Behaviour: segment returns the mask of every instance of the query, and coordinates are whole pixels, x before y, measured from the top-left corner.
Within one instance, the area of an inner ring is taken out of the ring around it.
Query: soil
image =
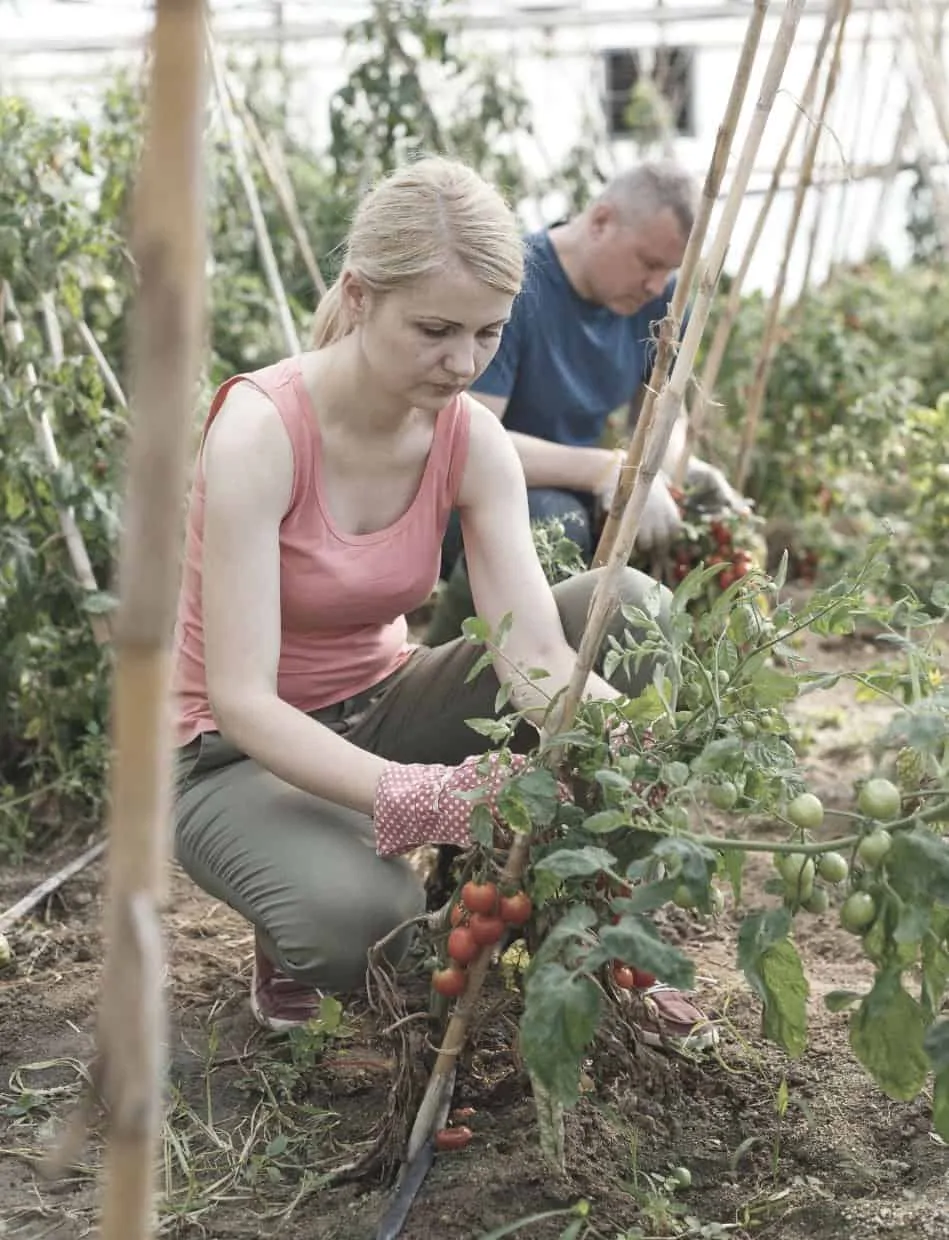
[[[719,1054],[696,1062],[634,1042],[622,1020],[589,1066],[586,1092],[567,1118],[567,1175],[553,1178],[538,1152],[532,1100],[516,1050],[516,1000],[496,971],[485,996],[480,1025],[460,1068],[454,1104],[473,1107],[474,1140],[464,1152],[438,1155],[401,1233],[408,1240],[459,1236],[472,1240],[521,1217],[589,1201],[589,1235],[606,1240],[667,1235],[802,1240],[924,1239],[949,1234],[949,1152],[932,1130],[927,1096],[908,1104],[891,1102],[870,1082],[849,1051],[846,1014],[830,1014],[822,999],[833,988],[857,989],[868,975],[857,941],[841,930],[834,915],[798,918],[796,937],[810,981],[810,1046],[793,1062],[759,1037],[760,1007],[734,963],[740,915],[730,898],[724,915],[712,922],[675,909],[658,919],[697,961],[697,999],[722,1021]],[[425,1072],[424,1019],[411,1022],[413,1064],[398,1064],[392,1040],[381,1035],[389,1015],[370,1009],[366,995],[343,996],[341,1024],[335,1029],[328,1009],[326,1033],[290,1043],[256,1031],[246,1005],[252,937],[239,918],[211,901],[174,871],[165,918],[170,1033],[168,1098],[157,1173],[160,1234],[180,1238],[281,1236],[293,1240],[371,1240],[392,1192],[377,1170],[342,1183],[327,1183],[332,1172],[366,1152],[392,1097],[396,1066]],[[56,1182],[44,1178],[35,1165],[75,1106],[92,1049],[98,992],[104,869],[98,864],[75,878],[10,935],[16,961],[0,977],[0,1237],[69,1240],[96,1235],[97,1175],[102,1159],[101,1121],[73,1169]],[[851,683],[797,701],[793,711],[812,788],[831,806],[847,804],[853,778],[870,770],[870,743],[889,715],[885,704],[858,702]],[[881,660],[880,648],[867,641],[809,638],[802,652],[814,668],[867,667]],[[50,856],[0,877],[0,908],[7,907],[63,859]],[[762,887],[771,863],[761,858],[746,869],[747,904],[771,904]],[[563,1213],[505,1234],[555,1240],[571,1220]],[[404,984],[408,1011],[425,1012],[427,987],[419,974]],[[663,1176],[678,1164],[691,1169],[692,1188],[664,1193]]]

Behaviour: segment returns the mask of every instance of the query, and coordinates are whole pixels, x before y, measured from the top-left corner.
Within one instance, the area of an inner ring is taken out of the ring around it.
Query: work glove
[[[386,763],[377,786],[373,813],[377,853],[381,856],[406,853],[424,844],[445,844],[465,848],[471,844],[470,821],[476,804],[485,804],[494,816],[497,828],[503,826],[497,811],[497,798],[509,780],[523,770],[526,760],[522,755],[512,754],[509,762],[502,762],[497,753],[469,757],[458,765]],[[471,792],[483,788],[483,795],[476,798],[462,798],[454,794]]]
[[[686,487],[697,494],[700,501],[719,510],[728,509],[739,514],[748,514],[753,506],[753,501],[739,494],[728,482],[721,470],[707,462],[695,457],[690,457],[685,479]]]
[[[635,546],[644,552],[657,551],[672,542],[682,525],[682,518],[677,504],[670,493],[668,481],[661,471],[651,486],[641,517]],[[625,453],[617,451],[614,455],[613,469],[608,470],[595,495],[602,511],[609,512],[619,480],[621,470],[625,462]]]

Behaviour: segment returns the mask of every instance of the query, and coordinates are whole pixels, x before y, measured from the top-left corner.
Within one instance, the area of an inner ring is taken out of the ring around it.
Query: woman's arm
[[[279,415],[267,398],[247,384],[235,385],[209,431],[202,456],[206,487],[203,564],[203,603],[206,674],[210,704],[221,733],[264,767],[297,788],[371,815],[377,786],[385,761],[356,747],[277,696],[277,673],[281,641],[279,527],[289,504],[293,475],[292,449]]]
[[[513,702],[539,723],[550,699],[571,681],[577,655],[568,645],[554,598],[537,556],[529,523],[526,483],[518,454],[504,428],[491,412],[471,398],[472,413],[469,453],[458,501],[463,532],[468,572],[477,614],[495,630],[505,614],[512,613],[513,623],[501,653],[493,659],[500,680],[513,682]],[[587,680],[585,694],[600,699],[615,699],[619,692],[593,672]],[[531,668],[544,668],[549,674],[534,684],[513,672],[512,663],[525,672]]]

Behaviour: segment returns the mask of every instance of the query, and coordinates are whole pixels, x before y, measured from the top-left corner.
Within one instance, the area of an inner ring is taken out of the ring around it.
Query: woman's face
[[[356,314],[362,355],[384,391],[408,406],[436,412],[467,387],[485,370],[499,347],[501,331],[510,314],[513,297],[489,288],[459,263],[452,261],[443,271],[382,296],[363,290],[356,277],[344,277],[344,294],[350,297]]]

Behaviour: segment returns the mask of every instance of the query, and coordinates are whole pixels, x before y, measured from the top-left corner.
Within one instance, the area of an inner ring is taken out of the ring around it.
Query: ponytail
[[[325,294],[317,307],[313,320],[312,347],[317,350],[334,343],[351,333],[355,326],[344,303],[341,288],[341,280],[338,278]]]

